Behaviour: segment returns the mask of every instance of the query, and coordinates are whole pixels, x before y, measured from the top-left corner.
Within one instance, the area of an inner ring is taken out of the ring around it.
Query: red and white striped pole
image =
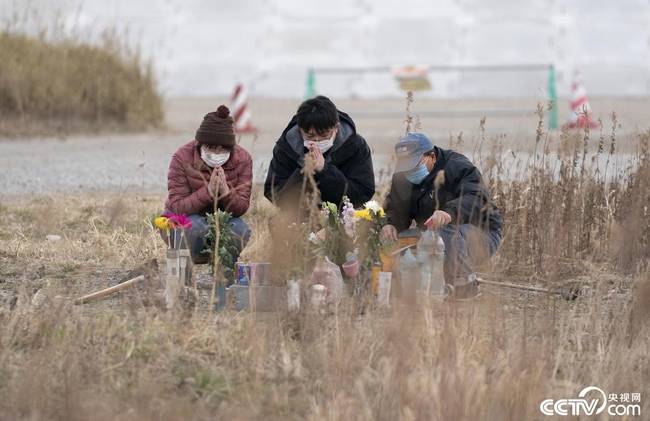
[[[572,85],[572,99],[570,103],[570,109],[569,120],[566,126],[570,128],[585,128],[588,124],[590,128],[597,128],[599,124],[592,120],[591,114],[592,112],[590,105],[587,98],[586,92],[580,73],[576,71],[574,75],[574,79]]]
[[[250,133],[258,131],[251,123],[251,115],[247,105],[247,92],[242,83],[236,84],[236,86],[231,99],[231,108],[235,122],[234,129],[236,133]]]

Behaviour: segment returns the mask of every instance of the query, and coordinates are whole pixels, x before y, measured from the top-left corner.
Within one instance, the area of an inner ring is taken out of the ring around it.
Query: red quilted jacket
[[[203,161],[200,156],[200,145],[195,139],[178,149],[173,155],[168,172],[168,196],[165,207],[169,211],[181,214],[203,214],[213,211],[213,198],[208,194],[207,185],[212,171]],[[230,212],[235,218],[242,215],[249,209],[252,183],[252,159],[249,153],[237,144],[232,150],[229,160],[222,166],[230,189],[230,195],[219,199],[218,208]]]

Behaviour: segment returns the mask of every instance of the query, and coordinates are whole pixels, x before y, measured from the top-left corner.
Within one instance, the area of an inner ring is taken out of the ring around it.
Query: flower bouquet
[[[190,282],[191,278],[191,259],[185,238],[185,230],[190,229],[192,225],[191,221],[186,215],[176,214],[169,212],[165,212],[160,216],[156,217],[153,221],[153,225],[160,230],[161,234],[168,245],[166,256],[166,263],[167,269],[165,287],[165,301],[167,309],[172,309],[175,307],[183,285]]]
[[[380,257],[382,248],[381,233],[382,228],[385,223],[385,212],[378,202],[372,200],[365,203],[363,209],[354,211],[354,216],[358,219],[355,225],[356,243],[360,251],[360,259],[364,267],[370,267],[376,262],[380,261]]]
[[[354,222],[352,217],[346,219],[345,212],[340,213],[336,204],[329,202],[324,202],[320,214],[320,225],[322,228],[316,233],[310,233],[308,239],[315,246],[314,249],[316,256],[323,257],[327,257],[330,261],[340,265],[345,262],[346,253],[352,246],[354,231],[350,227],[350,223]],[[344,198],[345,203],[349,203],[348,198]],[[352,205],[349,204],[352,210],[353,211]]]
[[[180,249],[183,241],[185,230],[191,229],[192,225],[192,222],[190,218],[183,214],[177,214],[165,211],[153,220],[153,225],[160,230],[161,234],[166,242],[169,249]]]
[[[348,279],[354,282],[355,291],[359,292],[370,286],[372,277],[373,291],[376,295],[378,288],[378,278],[382,266],[381,262],[383,246],[381,238],[381,231],[386,219],[385,212],[377,201],[367,201],[362,209],[355,210],[351,202],[345,196],[341,210],[333,203],[324,202],[321,212],[321,223],[322,229],[316,233],[310,233],[308,239],[312,243],[319,261],[326,258],[340,266]]]
[[[324,201],[321,213],[321,223],[322,229],[316,233],[310,233],[308,239],[314,246],[315,251],[318,256],[328,257],[331,261],[340,265],[357,259],[365,265],[369,266],[373,263],[380,260],[382,246],[381,235],[381,229],[385,222],[385,212],[378,202],[374,201],[366,202],[363,209],[355,210],[348,198],[344,196],[342,208],[340,212],[335,204]]]

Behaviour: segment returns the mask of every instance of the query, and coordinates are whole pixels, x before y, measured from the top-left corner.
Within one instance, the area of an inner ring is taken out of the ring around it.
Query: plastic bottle
[[[417,259],[420,270],[420,293],[429,294],[431,290],[431,285],[433,270],[433,262],[436,251],[436,247],[437,243],[435,234],[433,230],[427,229],[421,235],[417,245]]]
[[[445,245],[440,235],[435,232],[435,251],[431,261],[431,277],[430,290],[431,294],[444,294],[445,281],[444,278],[444,261]]]
[[[293,279],[288,281],[287,286],[287,307],[290,312],[297,312],[300,308],[300,280]]]
[[[404,294],[409,295],[415,295],[417,289],[419,289],[420,277],[418,262],[416,258],[413,254],[408,248],[400,258],[399,262],[400,286]]]
[[[320,310],[324,306],[326,299],[327,288],[323,285],[319,284],[316,284],[311,286],[311,301],[312,307],[316,310]]]
[[[167,271],[166,274],[165,292],[164,294],[166,307],[169,311],[174,308],[179,299],[180,291],[182,287],[181,283],[180,264],[181,259],[179,256],[179,250],[175,249],[167,249],[166,256]]]

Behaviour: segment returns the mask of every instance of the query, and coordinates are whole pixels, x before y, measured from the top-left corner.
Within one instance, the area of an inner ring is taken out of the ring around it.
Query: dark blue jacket
[[[375,194],[375,182],[370,150],[364,138],[357,134],[355,124],[348,115],[339,111],[340,126],[332,148],[324,154],[325,164],[323,170],[315,174],[315,180],[322,200],[339,205],[346,194],[355,207],[360,207]],[[264,187],[264,195],[278,206],[294,208],[299,205],[298,201],[303,184],[302,168],[304,163],[305,150],[302,137],[298,128],[296,116],[294,116],[276,143]]]
[[[443,210],[451,215],[453,224],[462,224],[469,223],[488,231],[500,231],[502,227],[502,217],[482,179],[481,173],[471,162],[467,157],[452,150],[447,150],[435,147],[435,151],[437,159],[432,171],[419,185],[414,185],[407,180],[404,173],[397,173],[393,175],[391,189],[386,199],[385,208],[388,223],[395,226],[399,232],[409,228],[413,219],[422,228],[425,221],[432,215],[435,210]]]

